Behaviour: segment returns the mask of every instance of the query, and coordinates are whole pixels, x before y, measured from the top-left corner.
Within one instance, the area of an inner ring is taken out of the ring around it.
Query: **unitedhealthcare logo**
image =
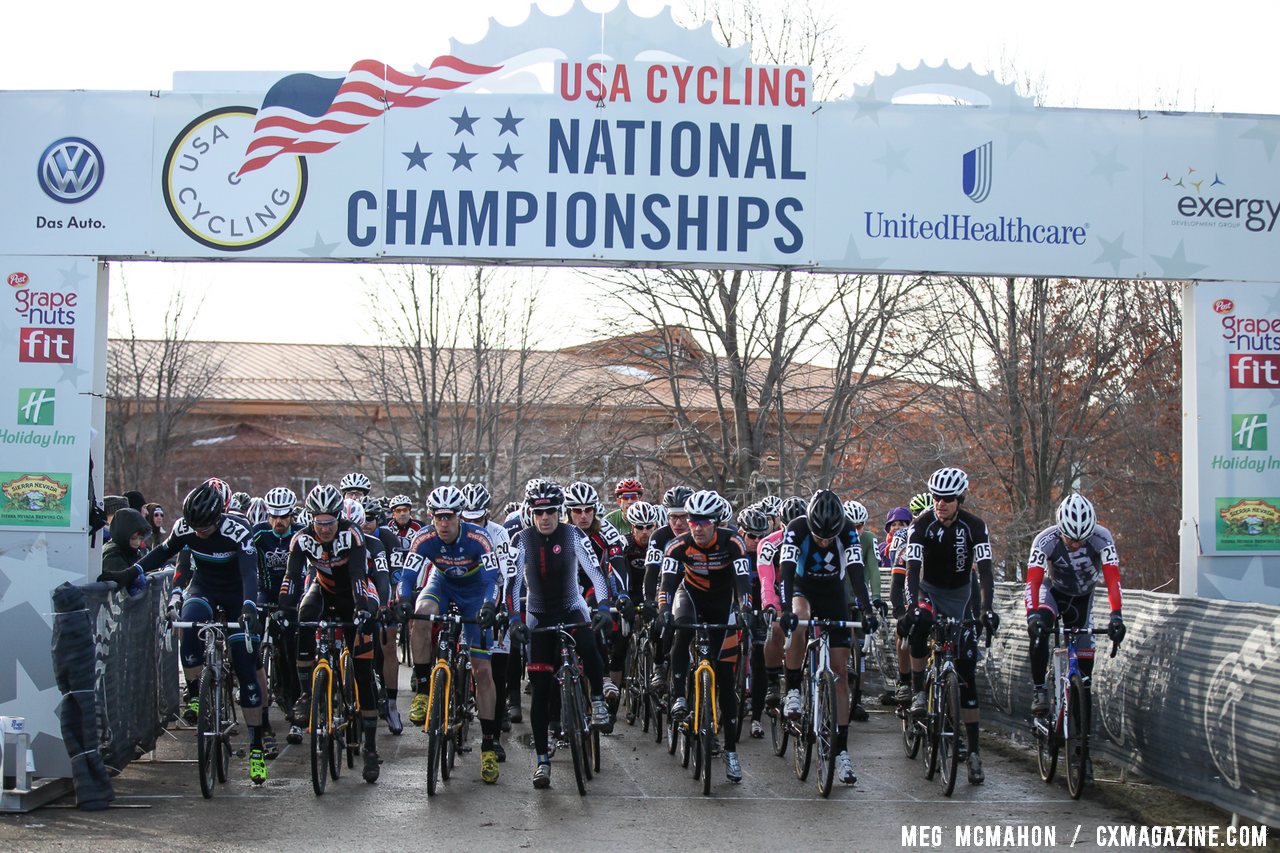
[[[992,179],[992,153],[993,143],[989,141],[983,145],[965,152],[962,159],[962,188],[965,195],[976,203],[983,203],[990,195]]]

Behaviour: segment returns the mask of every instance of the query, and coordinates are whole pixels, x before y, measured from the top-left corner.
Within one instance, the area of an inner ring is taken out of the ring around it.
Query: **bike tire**
[[[770,721],[772,748],[775,756],[783,757],[787,749],[789,738],[789,728],[782,716],[780,707],[765,711]]]
[[[264,693],[261,700],[261,707],[268,709],[274,704],[278,695],[278,675],[276,669],[276,656],[274,650],[274,645],[269,642],[259,644],[258,651],[258,659],[263,671]]]
[[[900,703],[894,711],[900,720],[903,748],[908,759],[915,759],[919,753],[921,742],[921,737],[919,728],[911,717],[908,707]]]
[[[312,683],[310,718],[311,735],[310,752],[311,776],[314,793],[319,796],[324,794],[328,777],[328,718],[327,699],[329,695],[329,682],[330,672],[326,669],[317,668],[313,674]]]
[[[453,682],[455,686],[457,709],[457,720],[455,741],[451,756],[451,767],[455,764],[457,755],[468,751],[470,743],[470,733],[472,697],[471,692],[471,671],[467,669],[462,671],[454,671]]]
[[[811,767],[814,743],[813,733],[813,711],[809,670],[806,663],[802,677],[802,718],[795,730],[795,742],[793,752],[793,769],[798,780],[802,782],[807,781]]]
[[[594,771],[598,774],[601,769],[601,734],[599,730],[593,727],[591,730],[591,745],[592,763]]]
[[[1072,799],[1080,799],[1084,789],[1088,756],[1088,716],[1083,689],[1078,676],[1073,676],[1068,686],[1067,699],[1067,735],[1065,744],[1066,760],[1066,778],[1068,790]]]
[[[929,699],[922,736],[924,741],[924,752],[923,757],[926,780],[932,780],[936,774],[938,767],[939,750],[937,712],[936,704],[933,700],[935,687],[935,673],[931,671],[926,675],[925,694]]]
[[[817,708],[814,723],[814,734],[817,757],[817,786],[819,794],[824,798],[829,797],[834,781],[835,757],[835,746],[834,741],[837,730],[835,685],[833,673],[823,672],[819,679],[818,685]]]
[[[1032,721],[1033,732],[1037,742],[1037,757],[1038,767],[1041,779],[1048,784],[1054,777],[1058,761],[1059,750],[1058,735],[1055,725],[1048,719],[1042,722]]]
[[[637,686],[640,682],[640,671],[641,665],[637,639],[633,634],[624,661],[623,672],[624,682],[621,686],[625,697],[624,704],[625,709],[624,714],[625,722],[630,726],[634,726],[636,722],[641,716],[643,709],[643,703],[642,696]],[[644,730],[647,731],[647,725]]]
[[[446,673],[442,670],[436,670],[433,676],[433,684],[431,690],[435,712],[440,723],[439,767],[441,782],[449,779],[454,760],[453,752],[454,740],[453,732],[456,710],[453,706],[450,690],[446,688]],[[444,725],[447,707],[448,727]]]
[[[678,725],[675,720],[674,716],[668,714],[665,728],[667,739],[667,749],[669,755],[675,755],[678,747],[680,734]]]
[[[579,706],[581,689],[574,678],[568,676],[561,685],[561,721],[562,729],[569,743],[576,784],[579,794],[585,796],[587,775],[587,758],[584,754],[584,743],[582,735],[582,726],[583,712]]]
[[[355,759],[360,751],[360,728],[361,720],[358,708],[358,703],[353,662],[348,654],[344,654],[342,665],[342,693],[344,713],[344,744],[348,769],[354,769]]]
[[[942,688],[942,706],[940,710],[939,759],[944,795],[950,797],[954,791],[958,773],[962,726],[960,718],[960,691],[958,677],[954,671],[947,671],[944,676]]]
[[[442,718],[444,705],[439,696],[435,696],[429,707],[426,722],[426,729],[428,737],[427,760],[428,764],[427,791],[429,797],[436,793],[440,767],[442,763],[441,753],[448,734],[442,730],[443,722]]]
[[[735,690],[738,711],[734,723],[736,728],[735,735],[735,741],[741,741],[743,726],[751,706],[749,680],[755,676],[750,670],[751,647],[748,632],[740,632],[740,639],[738,649],[738,658],[735,670]]]
[[[711,793],[712,756],[712,748],[715,735],[715,697],[711,673],[704,670],[700,675],[701,709],[699,719],[699,751],[701,758],[701,766],[702,792],[705,797]]]
[[[197,740],[197,765],[202,796],[207,799],[212,798],[217,782],[217,771],[218,755],[220,751],[219,734],[216,729],[215,698],[216,691],[212,669],[206,666],[200,677],[198,692],[199,709],[196,722]]]
[[[330,707],[334,709],[328,734],[328,755],[330,775],[333,780],[337,782],[341,775],[346,746],[345,742],[346,722],[342,693],[341,673],[338,673],[338,679],[333,680],[330,672],[331,684],[331,703]]]
[[[218,733],[218,744],[216,765],[218,782],[225,785],[229,776],[231,752],[231,736],[237,729],[237,719],[235,711],[235,704],[232,700],[233,695],[231,671],[224,669],[218,693],[217,711],[215,715],[215,728]]]

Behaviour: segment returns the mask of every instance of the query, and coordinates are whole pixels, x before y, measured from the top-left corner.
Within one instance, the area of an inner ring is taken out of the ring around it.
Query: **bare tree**
[[[161,479],[169,466],[175,433],[197,404],[206,397],[223,364],[210,343],[190,341],[190,329],[203,301],[190,308],[181,290],[175,290],[164,312],[161,338],[155,340],[138,338],[129,290],[122,286],[118,290],[124,308],[123,315],[113,318],[122,328],[108,343],[106,428],[104,472],[109,492],[138,488],[146,494],[161,494],[169,492]]]

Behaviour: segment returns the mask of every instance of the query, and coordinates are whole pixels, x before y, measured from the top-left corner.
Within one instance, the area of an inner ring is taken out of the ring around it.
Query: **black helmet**
[[[308,493],[305,504],[305,508],[312,516],[323,515],[337,516],[341,514],[344,506],[342,494],[332,484],[321,484],[316,486]]]
[[[742,510],[738,516],[738,524],[744,532],[760,535],[767,533],[769,529],[769,521],[763,510],[753,507],[749,507]]]
[[[240,513],[244,514],[248,510],[251,497],[247,492],[239,491],[232,494],[228,503],[228,511]]]
[[[779,517],[783,524],[788,524],[796,519],[804,516],[807,511],[807,506],[803,498],[796,496],[791,496],[780,502],[779,513]]]
[[[687,486],[680,485],[669,488],[664,494],[662,504],[669,510],[684,511],[684,505],[694,493],[693,489]]]
[[[366,516],[366,520],[370,520],[380,525],[383,518],[383,508],[380,500],[367,494],[362,500],[362,504],[364,508]]]
[[[204,528],[216,523],[222,515],[225,506],[223,496],[216,486],[207,482],[198,486],[189,493],[184,500],[183,507],[183,518],[191,528]]]
[[[563,507],[565,499],[564,490],[558,483],[548,480],[532,480],[526,485],[525,496],[525,504],[531,509],[559,509]]]
[[[813,536],[824,539],[831,539],[839,535],[844,528],[847,520],[841,500],[832,490],[820,489],[813,494],[808,504],[806,513],[808,526]]]

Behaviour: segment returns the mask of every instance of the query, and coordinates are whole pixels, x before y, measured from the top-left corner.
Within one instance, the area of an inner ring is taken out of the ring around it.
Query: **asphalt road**
[[[858,783],[852,787],[837,786],[828,800],[819,799],[813,781],[801,784],[792,773],[790,757],[774,757],[768,740],[746,740],[740,747],[746,779],[738,786],[725,781],[719,758],[711,797],[702,797],[699,784],[653,739],[619,721],[616,733],[604,739],[603,767],[584,797],[577,794],[567,750],[555,755],[551,790],[535,791],[530,783],[533,761],[527,724],[504,736],[509,756],[494,787],[479,781],[478,749],[461,757],[454,776],[429,800],[424,775],[426,737],[415,729],[393,738],[382,728],[378,744],[385,761],[380,781],[374,786],[360,780],[358,764],[318,798],[312,792],[305,746],[287,747],[270,766],[270,781],[258,788],[247,779],[247,760],[232,759],[231,780],[206,802],[199,793],[191,730],[177,730],[157,748],[157,761],[136,761],[116,781],[117,800],[108,811],[84,814],[65,802],[25,815],[0,817],[0,850],[126,852],[153,850],[399,850],[615,850],[792,849],[876,851],[973,849],[956,831],[1041,827],[1063,849],[1098,850],[1098,827],[1134,825],[1131,809],[1123,807],[1126,783],[1102,779],[1078,802],[1071,801],[1060,779],[1049,785],[1040,782],[1032,756],[989,737],[983,742],[987,784],[970,787],[962,776],[952,797],[943,797],[939,783],[924,780],[921,762],[906,759],[893,713],[873,708],[870,721],[852,726],[851,743]],[[993,850],[1044,849],[1030,836],[984,847]],[[910,827],[924,825],[924,844],[910,843]]]

